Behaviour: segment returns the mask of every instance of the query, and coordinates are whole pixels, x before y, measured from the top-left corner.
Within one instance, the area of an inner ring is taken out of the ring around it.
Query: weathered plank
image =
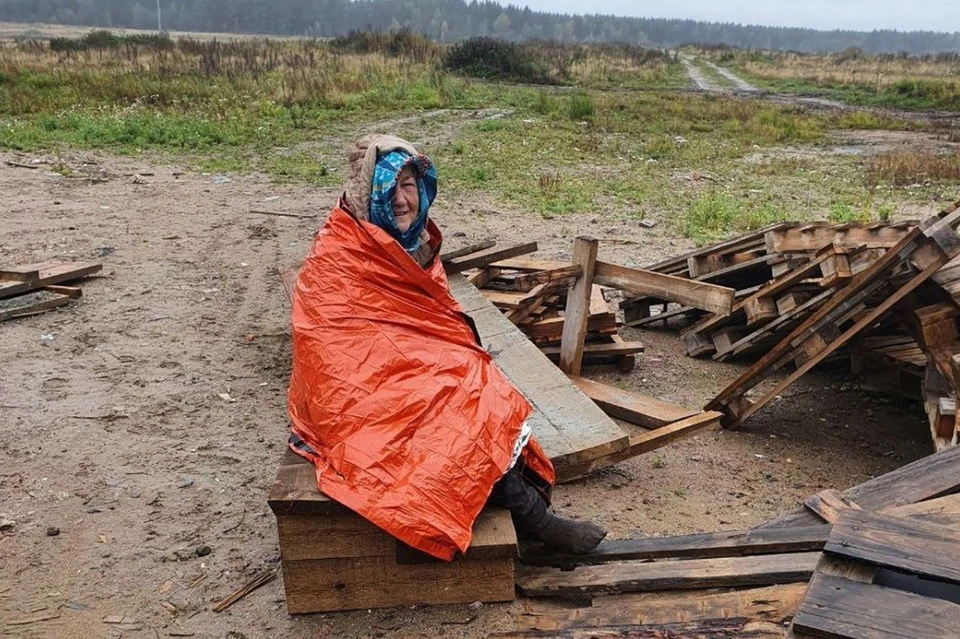
[[[0,298],[10,297],[34,290],[41,287],[79,279],[93,274],[102,270],[102,264],[91,262],[44,262],[44,263],[20,266],[15,269],[6,269],[7,274],[12,278],[15,271],[24,274],[25,280],[0,281]]]
[[[733,305],[735,293],[734,289],[705,283],[646,270],[631,268],[597,261],[594,282],[601,285],[619,289],[633,295],[645,295],[723,315],[730,314]]]
[[[445,263],[454,259],[474,254],[494,247],[497,243],[493,240],[487,240],[476,244],[467,246],[441,254],[440,258],[441,262]]]
[[[740,618],[779,623],[796,614],[807,588],[805,582],[756,588],[732,590],[670,591],[659,593],[637,593],[593,598],[592,606],[569,609],[557,607],[555,603],[535,599],[525,602],[525,610],[518,620],[518,624],[522,629],[557,630],[572,627],[594,628],[609,625],[677,623],[715,619]]]
[[[568,375],[579,375],[581,371],[584,342],[591,313],[591,299],[593,292],[593,283],[597,252],[599,243],[594,237],[578,237],[575,241],[573,256],[573,263],[581,267],[582,273],[568,293],[561,342],[559,368]]]
[[[846,498],[837,491],[833,489],[827,489],[805,499],[804,504],[808,509],[826,522],[831,523],[835,523],[844,511],[851,509],[860,509],[860,507]]]
[[[843,492],[845,498],[859,505],[863,510],[874,511],[912,504],[960,492],[960,447],[954,447],[913,462],[900,468],[867,481]],[[805,509],[800,510],[780,517],[760,527],[790,527],[816,524],[820,521]]]
[[[678,559],[701,558],[716,558],[817,551],[823,549],[832,527],[824,524],[797,528],[733,531],[687,535],[671,537],[604,541],[594,550],[582,555],[561,554],[542,547],[526,550],[519,561],[528,565],[555,566],[592,565],[614,561],[674,558]]]
[[[443,264],[447,274],[459,273],[472,268],[481,268],[503,259],[510,258],[532,253],[537,251],[537,242],[533,242],[509,247],[494,247],[464,256],[451,259]]]
[[[609,455],[625,449],[629,444],[629,439],[622,429],[576,388],[566,376],[498,310],[461,276],[450,275],[451,291],[465,311],[474,319],[484,345],[493,356],[496,363],[529,400],[534,409],[530,423],[537,440],[554,462],[559,482],[573,478],[568,469],[593,460],[603,460]]]
[[[576,599],[595,595],[631,592],[728,587],[756,586],[800,582],[808,580],[817,564],[820,554],[814,552],[713,559],[695,559],[646,563],[630,563],[579,567],[571,571],[542,567],[518,566],[516,573],[517,586],[522,594],[529,597],[552,596]]]
[[[792,624],[795,629],[813,636],[829,639],[956,639],[960,636],[960,605],[892,589],[821,574],[817,574],[811,581],[807,594]]]
[[[581,628],[576,627],[562,630],[529,630],[493,634],[488,636],[498,639],[656,639],[666,638],[689,639],[729,639],[733,637],[740,639],[784,639],[784,630],[778,624],[766,621],[751,620],[741,617],[725,619],[713,619],[700,621],[677,623],[633,625],[624,625]]]
[[[840,556],[865,562],[881,567],[894,569],[949,582],[960,583],[960,529],[897,517],[848,509],[837,521],[825,547],[826,551]]]
[[[73,300],[72,296],[60,294],[42,290],[34,290],[34,291],[15,297],[0,299],[0,321],[33,315],[67,305]]]
[[[651,397],[621,389],[571,374],[571,379],[576,386],[610,416],[650,429],[655,429],[700,413],[700,410],[692,410]]]
[[[628,446],[624,449],[594,460],[588,461],[578,465],[572,465],[567,468],[567,472],[573,477],[585,476],[597,469],[647,453],[662,447],[674,441],[691,435],[702,430],[719,428],[722,413],[717,412],[702,412],[692,416],[644,433],[630,436]]]

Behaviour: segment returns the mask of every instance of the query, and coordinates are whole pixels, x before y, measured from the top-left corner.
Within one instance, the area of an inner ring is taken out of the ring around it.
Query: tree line
[[[813,52],[826,52],[857,48],[871,54],[904,52],[917,55],[960,50],[960,33],[912,32],[881,30],[871,32],[758,26],[673,19],[619,17],[603,15],[571,16],[503,5],[487,0],[253,0],[159,0],[163,29],[170,30],[332,37],[360,30],[384,31],[408,29],[445,43],[476,36],[492,36],[508,40],[549,39],[564,42],[623,42],[656,47],[675,47],[688,44]],[[41,22],[109,28],[157,29],[157,0],[1,0],[0,21],[21,22]]]

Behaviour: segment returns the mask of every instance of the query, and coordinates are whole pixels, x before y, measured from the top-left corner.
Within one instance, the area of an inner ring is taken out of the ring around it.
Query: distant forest
[[[567,42],[619,41],[658,47],[675,47],[683,44],[726,45],[738,48],[793,50],[806,52],[837,51],[855,47],[874,54],[879,52],[921,54],[960,51],[960,33],[877,31],[818,31],[812,29],[756,26],[671,19],[632,18],[599,15],[571,16],[500,5],[492,1],[429,0],[160,0],[164,30],[173,30],[270,34],[324,37],[344,35],[355,30],[385,31],[406,28],[440,41],[451,42],[474,36],[494,36],[509,40],[552,39]],[[157,28],[157,0],[0,0],[0,21],[53,23],[105,27],[152,29]]]

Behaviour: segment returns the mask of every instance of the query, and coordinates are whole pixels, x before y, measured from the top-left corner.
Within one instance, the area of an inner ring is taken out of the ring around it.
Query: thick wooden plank
[[[598,261],[593,281],[600,285],[620,289],[632,295],[645,295],[723,315],[730,314],[733,304],[735,291],[733,289],[654,272],[630,268]]]
[[[565,481],[573,477],[567,470],[589,461],[605,459],[607,455],[623,450],[629,445],[629,439],[622,429],[576,388],[566,376],[498,310],[461,276],[451,275],[450,280],[451,291],[465,311],[474,319],[484,345],[493,356],[498,366],[524,394],[534,408],[530,423],[537,440],[554,462],[559,481]]]
[[[714,429],[719,428],[720,421],[722,414],[718,412],[702,412],[695,415],[642,434],[630,436],[628,446],[624,449],[594,460],[588,461],[578,465],[570,465],[565,471],[572,477],[578,477],[587,475],[597,469],[647,453],[662,447],[674,441],[694,434],[702,430]]]
[[[960,583],[960,529],[876,513],[848,510],[836,522],[824,550],[836,555],[869,563],[881,567],[894,569],[953,583]]]
[[[441,254],[440,258],[441,262],[445,263],[451,260],[474,254],[494,247],[497,243],[493,240],[487,240],[476,244],[467,246]]]
[[[459,273],[465,270],[484,267],[501,260],[531,253],[537,252],[537,242],[533,242],[509,247],[495,247],[468,255],[451,259],[443,264],[447,274]]]
[[[523,272],[516,274],[500,274],[497,282],[508,283],[513,290],[528,291],[537,285],[546,284],[554,284],[566,286],[572,285],[583,273],[582,267],[578,264],[572,264],[564,267],[530,272]]]
[[[0,321],[33,315],[67,305],[73,300],[72,296],[40,290],[33,291],[16,297],[0,299]]]
[[[388,607],[407,605],[513,601],[513,559],[475,560],[456,560],[452,562],[433,562],[398,566],[392,557],[364,557],[332,559],[292,561],[283,563],[284,582],[288,612],[292,614]]]
[[[586,628],[575,627],[561,630],[532,630],[497,633],[488,636],[498,639],[665,639],[730,639],[734,637],[741,639],[784,639],[784,630],[778,624],[766,621],[751,620],[741,617],[724,619],[710,619],[701,621],[659,624],[605,626]]]
[[[756,530],[745,530],[696,534],[671,537],[604,541],[593,551],[582,555],[561,554],[542,547],[526,550],[520,559],[521,563],[529,565],[554,566],[594,565],[614,561],[660,559],[716,558],[817,551],[823,549],[832,527],[824,524],[795,528]]]
[[[644,395],[624,390],[571,374],[571,379],[578,388],[589,397],[608,415],[650,429],[655,429],[700,413],[698,410],[692,410]]]
[[[564,319],[564,325],[561,340],[561,349],[559,363],[559,368],[568,375],[579,375],[582,368],[582,357],[585,337],[587,332],[588,320],[591,314],[591,299],[593,292],[593,283],[596,260],[599,243],[594,237],[578,237],[575,241],[573,256],[573,263],[581,267],[582,273],[568,293]]]
[[[819,250],[832,244],[847,246],[871,248],[892,248],[911,230],[912,224],[871,228],[861,226],[842,228],[834,226],[825,226],[813,228],[803,228],[783,229],[769,232],[766,237],[766,247],[769,253],[793,253]]]
[[[861,583],[818,573],[812,580],[806,596],[792,625],[795,629],[813,636],[828,639],[957,639],[960,635],[960,605],[875,585]]]
[[[843,512],[850,509],[860,509],[860,507],[846,498],[836,490],[832,489],[827,489],[816,494],[804,500],[804,506],[826,522],[831,523],[835,523]]]
[[[881,510],[911,504],[960,492],[960,447],[954,447],[921,459],[844,491],[843,496],[867,511]],[[817,518],[803,508],[796,512],[785,515],[763,525],[762,527],[790,527],[820,523]]]
[[[91,262],[48,262],[40,264],[17,267],[31,273],[27,281],[0,281],[0,298],[10,297],[34,290],[41,287],[79,279],[93,274],[102,270],[102,264]],[[39,272],[35,278],[32,274],[33,270]]]
[[[775,623],[794,616],[808,587],[804,582],[756,588],[734,590],[672,591],[660,593],[638,593],[594,598],[591,606],[569,609],[559,608],[553,603],[534,599],[525,602],[525,610],[517,622],[522,628],[547,631],[573,627],[596,627],[609,625],[671,623],[730,618],[754,619]]]
[[[630,592],[727,587],[756,586],[800,582],[810,579],[821,553],[794,553],[786,554],[714,559],[696,559],[647,563],[630,563],[579,567],[572,571],[541,567],[518,566],[516,578],[519,591],[527,597],[552,596],[569,598]]]
[[[905,517],[931,523],[956,527],[960,527],[960,494],[954,494],[913,504],[895,507],[879,511],[895,517]]]
[[[330,499],[318,490],[315,471],[312,463],[286,448],[268,497],[268,504],[276,515],[321,515],[332,516],[352,513],[349,509]]]
[[[622,342],[600,343],[588,343],[584,345],[583,355],[585,359],[591,355],[599,357],[608,357],[643,353],[645,348],[641,342],[631,341],[624,341]],[[559,357],[560,351],[560,346],[542,346],[541,351],[546,355],[552,358]]]

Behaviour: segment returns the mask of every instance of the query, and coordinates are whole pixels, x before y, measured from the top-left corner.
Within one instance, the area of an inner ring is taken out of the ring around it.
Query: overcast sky
[[[565,13],[595,13],[647,17],[686,18],[709,21],[785,26],[799,26],[823,29],[871,30],[876,29],[925,30],[953,32],[960,31],[960,0],[741,0],[734,2],[719,0],[596,0],[586,3],[581,0],[514,0],[512,4],[531,7],[531,9]]]

